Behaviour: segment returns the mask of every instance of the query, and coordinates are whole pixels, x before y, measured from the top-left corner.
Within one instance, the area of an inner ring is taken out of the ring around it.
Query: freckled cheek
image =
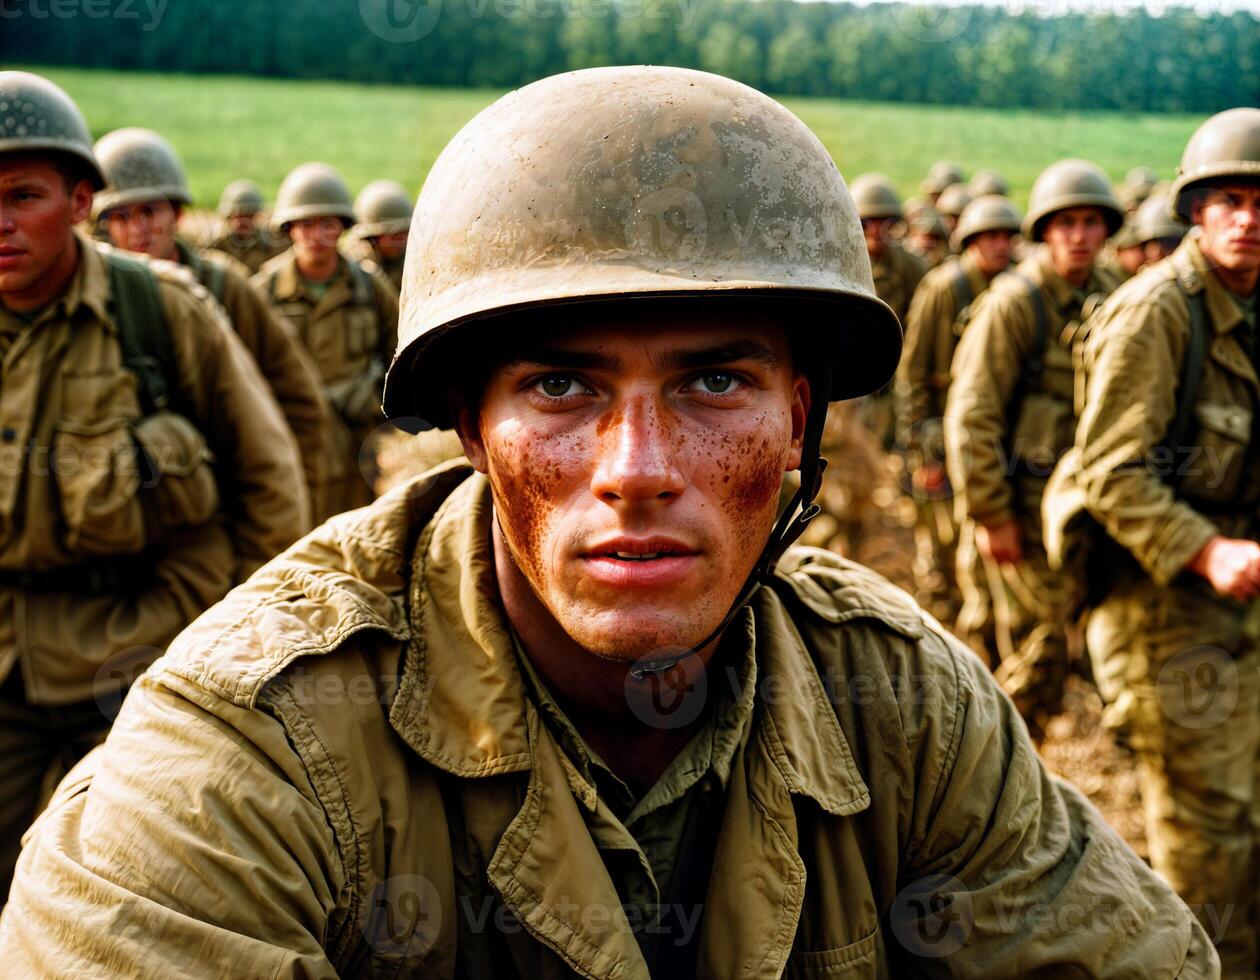
[[[574,498],[573,487],[582,485],[585,468],[582,463],[581,447],[577,438],[562,436],[547,438],[524,435],[518,430],[510,428],[505,431],[493,431],[486,436],[489,475],[501,524],[518,561],[532,577],[541,574],[546,566],[546,555],[554,549],[566,502]]]

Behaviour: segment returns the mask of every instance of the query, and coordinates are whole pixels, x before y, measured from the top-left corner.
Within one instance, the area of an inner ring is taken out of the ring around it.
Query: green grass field
[[[145,126],[162,132],[182,153],[198,205],[213,207],[223,186],[236,177],[253,177],[272,196],[288,169],[306,160],[323,160],[339,168],[355,189],[375,178],[394,178],[415,191],[445,143],[465,121],[500,94],[494,91],[423,89],[214,76],[179,76],[36,68],[64,87],[79,102],[96,137],[121,126]],[[1144,163],[1171,177],[1185,142],[1202,117],[1101,113],[1045,113],[792,98],[785,103],[816,131],[848,179],[871,169],[889,174],[907,197],[917,192],[918,181],[936,158],[953,159],[969,172],[988,166],[1004,172],[1021,204],[1040,169],[1059,158],[1076,155],[1097,163],[1118,181],[1130,167]]]

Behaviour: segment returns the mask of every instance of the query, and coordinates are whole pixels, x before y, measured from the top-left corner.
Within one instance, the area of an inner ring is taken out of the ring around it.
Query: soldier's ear
[[[478,422],[478,414],[461,391],[452,391],[448,396],[448,405],[450,417],[454,420],[455,430],[461,442],[465,455],[477,471],[483,474],[487,472],[485,447]]]
[[[812,394],[809,378],[802,372],[796,375],[793,385],[791,411],[792,426],[791,449],[788,459],[785,464],[785,471],[797,470],[800,466],[803,454],[803,443],[806,425],[812,400]]]
[[[69,195],[71,206],[71,218],[73,224],[78,224],[87,220],[91,213],[93,197],[93,190],[91,182],[86,179],[80,179],[70,188]]]

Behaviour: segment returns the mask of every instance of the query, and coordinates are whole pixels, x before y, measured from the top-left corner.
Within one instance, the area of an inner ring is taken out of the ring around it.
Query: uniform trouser
[[[1106,722],[1125,731],[1138,759],[1140,783],[1152,864],[1194,910],[1220,952],[1224,977],[1254,977],[1260,964],[1257,945],[1260,910],[1260,602],[1245,604],[1222,598],[1196,583],[1159,587],[1144,577],[1130,576],[1111,592],[1090,616],[1086,636],[1097,682],[1107,706]]]
[[[955,571],[961,602],[955,625],[955,633],[992,668],[998,663],[992,603],[985,570],[977,550],[974,523],[965,520],[960,527],[955,559]]]
[[[953,514],[951,501],[942,499],[915,499],[915,552],[913,567],[918,602],[944,624],[952,625],[959,612],[959,588],[955,573],[958,527]]]
[[[48,801],[61,778],[89,751],[104,741],[121,699],[121,694],[68,705],[48,706],[31,705],[26,700],[19,669],[15,666],[0,690],[0,904],[7,900],[13,872],[21,846],[21,836]]]
[[[1023,557],[1020,562],[1000,566],[991,560],[981,559],[992,604],[997,665],[994,676],[1011,697],[1035,738],[1040,738],[1049,719],[1060,711],[1069,665],[1067,623],[1075,603],[1076,581],[1071,573],[1051,570],[1041,539],[1040,527],[1032,519],[1021,520]]]

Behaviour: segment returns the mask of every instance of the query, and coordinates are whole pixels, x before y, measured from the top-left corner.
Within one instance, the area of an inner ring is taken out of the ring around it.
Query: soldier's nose
[[[667,412],[650,397],[641,397],[611,407],[597,425],[599,436],[599,457],[592,481],[592,493],[609,504],[673,499],[681,494],[685,486],[685,476],[679,464],[677,438]]]

